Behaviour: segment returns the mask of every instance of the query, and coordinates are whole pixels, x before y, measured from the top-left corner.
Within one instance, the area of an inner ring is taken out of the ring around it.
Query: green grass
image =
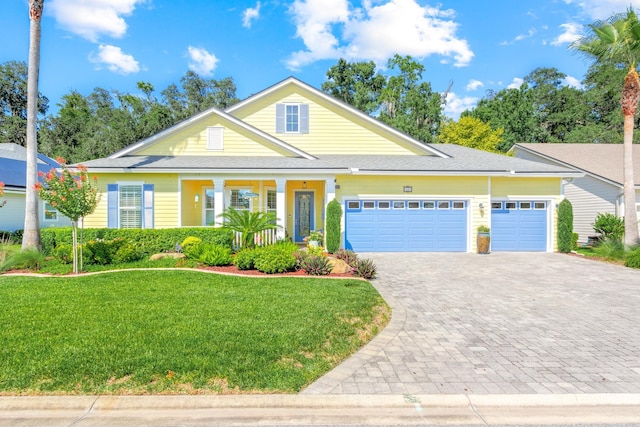
[[[304,278],[267,278],[233,277],[199,272],[198,271],[126,271],[79,277],[0,277],[0,394],[112,394],[296,392],[322,375],[362,346],[388,321],[388,309],[375,289],[367,282],[355,280],[335,280]]]

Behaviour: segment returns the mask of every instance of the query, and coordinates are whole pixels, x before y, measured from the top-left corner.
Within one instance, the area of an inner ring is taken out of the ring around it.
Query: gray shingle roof
[[[624,181],[623,170],[623,144],[599,144],[583,143],[568,144],[522,143],[515,146],[537,153],[585,172],[599,176],[622,186]],[[636,186],[640,186],[640,146],[635,144],[633,148],[634,162],[634,180]]]
[[[4,182],[7,188],[26,188],[26,149],[19,145],[12,143],[0,143],[0,181]],[[59,164],[53,160],[41,154],[38,154],[38,171],[47,172],[53,168],[58,168]]]
[[[316,159],[307,159],[296,157],[245,157],[211,156],[127,156],[113,159],[100,159],[84,162],[90,171],[98,169],[133,169],[148,171],[176,170],[185,172],[206,170],[211,172],[236,170],[246,172],[285,171],[307,171],[308,173],[328,171],[339,173],[343,171],[347,173],[357,170],[361,172],[387,172],[432,174],[443,173],[459,173],[463,174],[474,173],[571,174],[571,169],[544,164],[452,145],[437,144],[437,149],[452,157],[450,158],[433,156],[399,155],[324,155]]]

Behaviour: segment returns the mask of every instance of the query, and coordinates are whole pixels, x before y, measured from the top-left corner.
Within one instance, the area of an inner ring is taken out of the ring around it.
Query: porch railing
[[[254,235],[254,242],[256,246],[263,246],[272,244],[276,243],[277,239],[277,229],[271,229],[269,230],[265,230]],[[235,249],[240,248],[242,243],[242,233],[238,232],[234,232],[234,240],[233,244]]]

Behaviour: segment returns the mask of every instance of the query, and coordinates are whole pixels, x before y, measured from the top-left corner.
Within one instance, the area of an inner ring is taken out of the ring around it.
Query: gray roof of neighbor
[[[606,179],[622,186],[624,181],[623,168],[623,144],[610,144],[576,143],[570,144],[560,143],[556,144],[546,143],[522,143],[515,145],[529,151],[537,153],[571,167]],[[634,179],[636,187],[640,185],[640,145],[634,144],[633,150],[634,166]]]
[[[235,170],[261,172],[270,170],[321,171],[330,170],[334,172],[355,170],[377,172],[470,173],[572,174],[572,169],[486,152],[449,144],[437,144],[434,148],[451,157],[447,158],[429,155],[323,155],[316,159],[306,159],[298,157],[255,157],[201,156],[127,156],[113,159],[98,159],[83,163],[90,169],[128,169],[133,168],[146,171],[177,170]]]
[[[27,153],[25,148],[17,144],[11,143],[0,143],[0,181],[5,183],[6,188],[26,188],[26,163]],[[41,154],[38,154],[38,171],[47,172],[53,168],[58,168],[59,164],[53,160]]]

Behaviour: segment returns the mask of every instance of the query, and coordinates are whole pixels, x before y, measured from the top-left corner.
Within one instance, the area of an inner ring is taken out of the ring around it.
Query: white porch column
[[[325,219],[326,217],[326,209],[329,202],[330,202],[335,198],[336,194],[336,189],[335,178],[328,178],[330,179],[325,179],[325,207],[324,205],[325,212]]]
[[[276,184],[276,208],[277,224],[279,227],[277,230],[277,239],[285,239],[286,218],[287,220],[286,213],[286,179],[279,178],[275,180]]]
[[[224,190],[225,180],[222,178],[213,178],[214,188],[214,196],[215,218],[215,226],[221,226],[224,220],[219,215],[224,212]]]

